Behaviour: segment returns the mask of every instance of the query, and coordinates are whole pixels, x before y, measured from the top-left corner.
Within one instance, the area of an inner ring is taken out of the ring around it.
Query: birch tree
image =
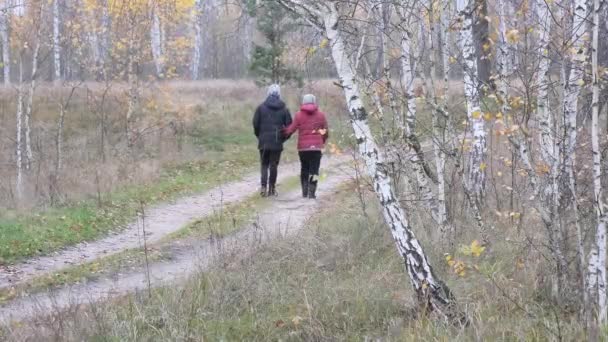
[[[473,140],[466,169],[465,186],[476,220],[483,236],[484,242],[488,242],[481,214],[481,210],[485,189],[486,176],[485,171],[487,166],[485,159],[487,148],[485,121],[482,114],[480,104],[479,81],[477,65],[477,58],[475,54],[475,45],[473,39],[473,32],[474,0],[456,0],[456,7],[460,20],[460,30],[458,40],[458,44],[462,53],[464,72],[464,91],[467,110],[467,115]]]
[[[150,32],[151,46],[157,77],[162,78],[164,70],[163,44],[164,46],[160,12],[159,7],[153,5],[151,10],[152,12],[151,27]]]
[[[25,133],[26,166],[26,169],[30,169],[33,158],[33,154],[31,144],[31,125],[34,95],[38,76],[38,70],[39,56],[41,41],[41,37],[42,25],[38,19],[38,26],[35,39],[34,49],[32,53],[32,70],[27,97],[25,111],[24,115]],[[43,1],[39,9],[39,18],[43,17],[42,16]]]
[[[194,18],[193,20],[195,36],[194,38],[193,53],[191,65],[191,78],[194,80],[199,80],[201,53],[203,41],[203,30],[202,26],[204,6],[204,0],[195,0],[194,9]]]
[[[102,71],[106,79],[108,78],[107,73],[107,69],[106,65],[111,45],[111,20],[109,4],[109,0],[102,0],[101,15],[101,22],[100,41],[99,43],[102,67]]]
[[[351,123],[360,155],[365,162],[368,175],[373,179],[373,186],[382,209],[383,216],[392,233],[399,253],[403,260],[413,286],[422,305],[430,310],[437,312],[451,319],[461,319],[462,317],[454,311],[455,300],[445,285],[436,277],[423,249],[413,232],[406,215],[396,197],[392,180],[390,176],[383,156],[384,152],[377,144],[369,126],[367,112],[362,100],[353,63],[349,58],[349,54],[341,27],[338,4],[332,1],[320,2],[313,3],[308,1],[292,0],[280,0],[281,4],[301,15],[325,34],[329,42],[332,56],[349,111]]]
[[[555,140],[553,132],[553,124],[552,115],[550,112],[550,108],[548,92],[549,86],[549,69],[551,61],[549,57],[550,39],[552,20],[548,5],[543,1],[537,0],[535,3],[535,10],[537,18],[540,21],[538,29],[539,33],[539,40],[537,48],[537,55],[540,59],[535,81],[537,90],[537,113],[539,121],[540,134],[539,139],[539,146],[541,150],[541,157],[544,163],[548,165],[553,165],[558,162]]]
[[[428,8],[429,28],[428,32],[430,71],[429,75],[426,79],[425,84],[430,101],[433,108],[432,118],[433,142],[437,182],[437,219],[442,228],[443,239],[446,240],[450,238],[445,235],[452,231],[453,227],[448,219],[448,214],[446,196],[446,182],[445,178],[446,156],[446,151],[449,150],[446,137],[448,135],[449,117],[447,105],[448,73],[447,58],[442,58],[447,55],[447,42],[443,42],[440,37],[444,37],[447,33],[447,26],[443,26],[443,12],[447,12],[447,9],[442,9],[438,8],[440,4],[432,0],[428,4]],[[441,59],[443,64],[444,82],[444,101],[440,103],[436,91],[435,79],[437,62],[436,58],[439,45],[443,50]],[[439,11],[440,20],[439,25],[435,24],[435,19]],[[441,31],[439,36],[436,31],[438,26]]]
[[[409,160],[415,173],[418,187],[421,197],[428,207],[435,222],[440,226],[440,231],[444,237],[448,229],[447,215],[445,211],[445,205],[440,208],[437,197],[433,191],[430,184],[431,177],[435,178],[426,162],[425,158],[416,130],[416,122],[417,110],[416,97],[414,93],[415,70],[412,65],[413,65],[412,57],[414,53],[411,39],[412,33],[407,29],[411,26],[408,18],[412,18],[403,6],[398,6],[397,9],[401,22],[399,28],[401,36],[400,47],[401,45],[401,56],[400,60],[401,70],[401,82],[403,94],[406,99],[405,121],[404,126],[399,128],[405,133],[406,141],[412,150]]]
[[[591,132],[593,163],[594,206],[596,214],[597,225],[594,244],[591,250],[589,258],[587,290],[593,303],[591,303],[597,312],[598,316],[598,320],[601,324],[606,323],[608,310],[607,306],[606,289],[607,276],[606,267],[606,227],[608,223],[608,216],[603,198],[602,175],[602,154],[600,144],[599,120],[600,78],[598,57],[599,37],[599,13],[604,2],[599,0],[593,0],[593,27],[591,51],[592,61],[592,117]]]
[[[61,21],[60,16],[60,11],[59,0],[53,0],[53,59],[54,77],[54,81],[59,82],[61,79],[61,51],[60,28]]]
[[[571,60],[571,68],[569,78],[565,84],[563,109],[564,115],[564,128],[566,139],[565,146],[563,150],[563,162],[564,176],[572,194],[575,194],[575,190],[572,186],[575,184],[574,165],[576,161],[575,152],[577,140],[577,126],[578,100],[580,92],[585,82],[583,78],[587,53],[585,34],[586,32],[587,2],[584,0],[575,0],[572,33],[568,40],[572,42],[572,46],[569,52]],[[573,206],[576,211],[576,204]]]
[[[10,53],[10,39],[9,35],[10,17],[10,11],[8,7],[5,2],[4,7],[0,12],[0,37],[2,45],[2,59],[3,67],[2,65],[3,72],[4,84],[9,86],[10,82],[10,72],[11,68]]]
[[[22,125],[23,118],[23,102],[24,98],[23,83],[23,54],[20,54],[19,65],[19,83],[17,89],[17,99],[16,122],[16,171],[17,175],[16,180],[16,192],[18,201],[21,201],[23,197],[23,175],[22,148],[23,124]]]

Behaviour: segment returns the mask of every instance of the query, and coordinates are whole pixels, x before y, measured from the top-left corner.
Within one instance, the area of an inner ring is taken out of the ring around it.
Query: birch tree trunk
[[[33,99],[36,87],[36,83],[38,75],[38,59],[40,48],[40,38],[41,24],[38,29],[37,39],[32,56],[32,73],[28,91],[28,95],[26,103],[25,113],[24,117],[25,131],[26,169],[29,170],[31,166],[33,159],[33,154],[31,144],[31,121],[32,113]]]
[[[485,126],[485,121],[480,106],[480,100],[477,61],[475,53],[475,45],[473,39],[473,22],[474,0],[467,4],[467,0],[456,0],[456,7],[461,20],[461,26],[458,40],[458,44],[462,52],[462,56],[464,61],[464,89],[467,111],[467,117],[469,121],[473,140],[466,169],[465,182],[466,191],[473,210],[475,218],[481,231],[484,242],[488,242],[484,224],[481,215],[481,210],[485,189],[485,169],[487,165],[485,162],[485,157],[487,146]]]
[[[106,64],[109,56],[111,43],[111,26],[110,5],[108,0],[102,0],[101,18],[100,47],[101,63],[103,70],[102,70],[104,79],[108,80],[108,69]]]
[[[53,51],[54,77],[54,81],[57,82],[61,80],[61,59],[60,22],[60,15],[59,0],[53,0]]]
[[[157,77],[162,78],[164,69],[163,54],[162,46],[163,44],[162,40],[163,36],[161,30],[161,19],[159,15],[159,7],[152,7],[152,19],[150,35],[151,41],[151,47],[154,61],[156,69]]]
[[[300,0],[279,0],[283,4],[291,8],[315,24],[319,29],[323,30],[329,41],[332,55],[349,110],[351,122],[359,152],[366,164],[367,171],[373,182],[373,186],[381,206],[385,221],[390,228],[398,251],[404,262],[412,284],[422,305],[451,319],[462,320],[462,316],[454,313],[454,299],[445,285],[436,277],[420,243],[415,237],[407,218],[396,197],[392,181],[383,157],[383,152],[376,143],[368,122],[367,113],[362,101],[353,64],[349,57],[347,49],[339,27],[339,14],[334,2],[325,2],[317,4]]]
[[[97,28],[94,26],[88,29],[88,38],[91,50],[92,59],[94,63],[96,68],[103,68],[103,61],[100,47],[100,43],[99,36],[97,32]],[[90,16],[89,20],[93,20],[93,16]]]
[[[565,129],[566,141],[565,147],[563,151],[564,176],[570,179],[570,183],[574,183],[572,180],[574,176],[575,153],[577,138],[577,125],[578,99],[581,89],[584,84],[583,76],[587,51],[584,37],[586,31],[587,4],[586,0],[575,0],[572,33],[570,41],[572,41],[571,57],[572,61],[570,74],[567,83],[565,84],[564,101],[564,114],[565,120],[564,125]]]
[[[10,37],[9,33],[10,21],[10,12],[5,6],[4,10],[0,12],[0,37],[2,44],[2,56],[4,84],[9,86],[10,82],[10,68],[11,64],[10,57]]]
[[[505,0],[498,0],[498,6],[499,34],[499,40],[497,52],[498,89],[498,95],[501,102],[501,113],[506,114],[510,110],[508,98],[509,86],[507,80],[508,66],[507,58],[508,60],[508,48],[506,38],[506,20],[507,16],[505,14]]]
[[[428,51],[430,58],[430,73],[425,82],[428,95],[433,103],[434,109],[432,115],[433,137],[433,147],[435,158],[435,163],[437,178],[437,218],[441,228],[442,237],[445,242],[450,241],[451,245],[451,237],[446,235],[453,233],[453,227],[448,219],[448,214],[446,198],[446,183],[445,178],[446,152],[446,131],[448,119],[447,114],[447,106],[441,106],[436,94],[434,78],[436,74],[436,62],[437,51],[436,46],[441,45],[437,41],[437,32],[435,32],[437,26],[434,20],[436,16],[437,6],[433,0],[428,3],[429,9],[429,28],[428,35],[429,47]],[[447,70],[448,69],[444,69],[444,79]],[[439,27],[442,28],[441,21]]]
[[[17,88],[17,100],[16,123],[16,168],[17,172],[16,183],[16,191],[17,195],[18,203],[23,199],[23,174],[22,151],[22,143],[23,129],[22,125],[23,115],[23,102],[24,98],[23,91],[23,67],[22,54],[19,61],[19,84]]]
[[[563,106],[565,143],[561,150],[562,154],[561,161],[561,178],[564,186],[561,190],[558,185],[559,172],[556,171],[554,191],[559,191],[560,196],[555,199],[556,202],[571,203],[575,224],[580,257],[580,268],[584,268],[584,254],[578,207],[575,167],[576,161],[578,98],[584,83],[584,74],[587,56],[586,39],[586,26],[588,11],[586,0],[574,0],[574,15],[572,21],[572,32],[570,36],[566,37],[568,42],[572,42],[572,46],[569,52],[571,60],[571,68],[569,77],[566,81],[564,72],[564,101]],[[563,242],[564,232],[558,231],[559,244]],[[563,199],[568,193],[568,189],[571,197],[567,201]],[[568,18],[568,12],[562,9],[564,18]],[[567,272],[565,264],[561,268],[561,273]],[[564,273],[557,276],[565,277]],[[585,275],[581,280],[585,282]],[[587,286],[583,283],[583,288]]]
[[[449,27],[450,9],[450,2],[446,1],[441,9],[440,22],[440,33],[441,59],[443,75],[443,88],[442,109],[446,122],[447,139],[449,143],[446,147],[451,154],[455,153],[455,148],[457,145],[457,138],[452,117],[449,114],[448,104],[449,98],[449,90],[450,72],[449,59],[450,55],[449,48],[450,25]]]
[[[588,271],[588,291],[598,315],[598,321],[602,324],[606,322],[607,316],[606,285],[607,280],[606,267],[606,226],[608,223],[608,216],[603,199],[602,176],[602,156],[599,138],[601,136],[599,130],[599,112],[600,80],[598,56],[599,36],[599,13],[603,1],[597,0],[593,0],[593,20],[592,55],[592,77],[593,81],[592,92],[592,120],[591,131],[593,163],[594,206],[596,211],[597,227],[594,244],[590,252]]]
[[[128,93],[128,105],[126,117],[126,136],[128,149],[132,147],[135,141],[135,138],[133,134],[134,129],[132,126],[133,117],[136,111],[138,99],[138,81],[136,72],[135,48],[134,35],[133,31],[128,41],[128,49],[129,53],[127,69],[127,77],[129,86]]]
[[[549,81],[549,71],[550,63],[549,52],[550,36],[552,20],[548,5],[542,0],[537,0],[535,4],[535,9],[537,17],[539,21],[539,40],[537,50],[537,54],[540,60],[535,82],[538,90],[537,99],[537,113],[539,122],[540,130],[539,144],[541,152],[541,157],[544,163],[550,167],[558,162],[555,139],[552,131],[553,127],[552,117],[550,110],[548,93]]]
[[[252,15],[248,12],[243,14],[245,22],[243,27],[244,31],[241,38],[243,46],[243,56],[248,68],[251,61],[252,56],[253,52],[253,41],[255,33],[256,25],[256,20],[255,15]]]
[[[194,80],[198,80],[200,76],[200,70],[201,52],[203,41],[202,21],[203,19],[203,0],[195,0],[194,23],[194,27],[195,35],[194,40],[193,53],[191,65],[191,78]]]
[[[439,226],[443,236],[448,229],[440,211],[437,199],[430,186],[428,177],[424,169],[430,170],[426,163],[419,140],[416,133],[416,118],[417,112],[416,97],[414,94],[414,80],[415,71],[412,67],[412,59],[413,51],[411,39],[411,34],[406,27],[410,26],[407,22],[408,15],[403,8],[399,7],[397,9],[401,19],[401,56],[400,60],[401,64],[401,81],[404,95],[407,100],[405,122],[405,126],[401,128],[405,133],[406,142],[412,147],[410,161],[415,173],[419,192],[422,200],[430,209],[432,217]]]

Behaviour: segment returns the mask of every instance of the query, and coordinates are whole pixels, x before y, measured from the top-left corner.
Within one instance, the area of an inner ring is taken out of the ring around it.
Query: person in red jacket
[[[329,132],[328,125],[325,114],[319,110],[315,96],[311,94],[306,94],[303,99],[300,111],[295,115],[295,119],[288,127],[284,129],[284,134],[288,137],[292,135],[295,131],[298,131],[298,148],[301,165],[301,181],[303,198],[316,198],[316,192],[320,166],[322,155],[322,151],[329,136]]]

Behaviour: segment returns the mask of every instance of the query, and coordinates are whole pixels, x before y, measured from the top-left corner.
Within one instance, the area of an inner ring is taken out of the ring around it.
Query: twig
[[[148,255],[147,242],[145,226],[145,205],[143,200],[141,201],[140,202],[140,208],[142,227],[143,237],[144,251],[145,261],[146,275],[148,288],[148,292],[150,299],[152,295],[151,288],[151,281],[149,263]]]

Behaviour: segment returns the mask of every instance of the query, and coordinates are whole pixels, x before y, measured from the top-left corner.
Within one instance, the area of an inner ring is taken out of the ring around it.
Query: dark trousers
[[[322,151],[300,151],[299,156],[301,164],[301,181],[316,185],[318,179],[322,155]]]
[[[261,186],[265,187],[269,185],[273,187],[276,185],[277,178],[278,172],[278,167],[282,151],[264,150],[260,150],[261,172]]]

